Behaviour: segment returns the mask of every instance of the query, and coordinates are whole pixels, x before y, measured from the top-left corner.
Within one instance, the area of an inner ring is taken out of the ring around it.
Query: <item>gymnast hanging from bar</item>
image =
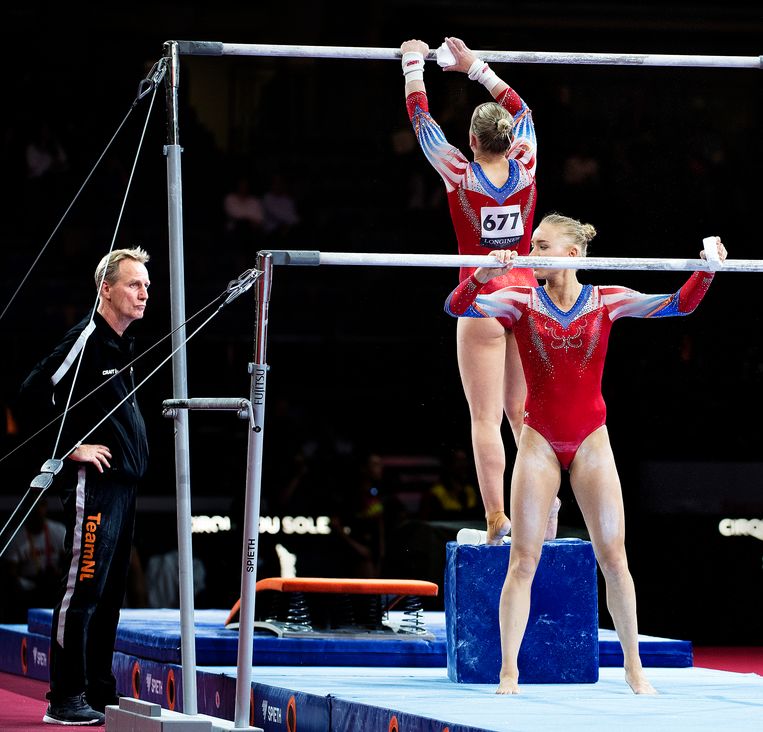
[[[482,84],[496,101],[480,104],[473,112],[468,135],[475,161],[471,162],[457,148],[447,142],[439,125],[431,118],[423,77],[424,57],[430,52],[427,43],[412,39],[401,44],[407,110],[421,148],[444,181],[460,255],[482,255],[495,248],[528,255],[536,198],[536,136],[530,110],[520,96],[457,38],[447,38],[438,53],[438,62],[447,71],[460,71]],[[526,388],[514,334],[492,318],[477,321],[459,321],[457,331],[457,353],[460,375],[470,411],[472,440],[479,485],[487,521],[487,544],[500,544],[512,525],[504,512],[505,451],[500,429],[505,411],[517,445],[522,428]],[[488,292],[513,284],[531,286],[538,284],[529,270],[503,271],[487,285]],[[556,536],[559,502],[556,498],[550,510],[545,537],[550,540]],[[460,281],[468,280],[474,268],[460,268]]]
[[[674,295],[646,295],[624,287],[582,285],[573,269],[534,269],[535,276],[546,283],[542,286],[510,286],[497,291],[485,286],[512,269],[516,251],[498,250],[490,253],[505,266],[478,268],[451,293],[444,308],[451,315],[468,318],[496,318],[505,328],[512,328],[518,342],[528,389],[524,420],[512,480],[511,495],[512,539],[509,565],[499,604],[502,663],[497,694],[518,694],[518,654],[528,619],[531,585],[539,561],[548,512],[560,487],[561,469],[569,471],[571,487],[579,504],[606,585],[607,605],[623,650],[626,681],[636,694],[656,694],[643,670],[639,656],[635,589],[627,561],[624,540],[624,513],[621,487],[605,423],[606,410],[601,391],[601,380],[610,330],[614,321],[622,317],[652,318],[687,315],[697,307],[712,281],[713,273],[695,271]],[[558,214],[545,216],[533,234],[530,256],[585,257],[589,241],[595,236],[595,227]],[[726,260],[726,250],[717,236],[714,241],[720,261]]]

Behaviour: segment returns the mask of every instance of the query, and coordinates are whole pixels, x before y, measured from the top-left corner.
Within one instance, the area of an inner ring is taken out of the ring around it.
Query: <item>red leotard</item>
[[[513,89],[507,88],[498,101],[514,118],[514,140],[508,152],[509,175],[505,184],[499,188],[495,187],[485,175],[479,163],[471,162],[455,147],[448,143],[441,129],[429,113],[427,95],[422,91],[413,92],[407,96],[406,105],[417,139],[428,160],[442,177],[446,187],[450,211],[458,243],[459,255],[485,255],[496,249],[516,249],[520,256],[529,254],[536,197],[535,171],[536,165],[536,138],[530,109]],[[490,281],[485,291],[490,292],[509,285],[538,285],[531,271],[526,269],[515,269]],[[474,268],[460,268],[460,280],[465,280],[473,273]]]
[[[542,435],[553,449],[563,469],[568,469],[579,447],[589,434],[605,424],[606,408],[601,391],[601,381],[611,325],[620,317],[663,317],[685,315],[693,311],[702,299],[713,277],[711,273],[695,272],[678,292],[672,295],[646,295],[624,287],[584,285],[576,302],[568,312],[562,311],[551,301],[544,288],[513,286],[488,294],[479,294],[483,287],[473,276],[459,285],[448,298],[445,308],[450,315],[472,317],[498,317],[508,327],[512,327],[517,340],[528,390],[524,422]]]

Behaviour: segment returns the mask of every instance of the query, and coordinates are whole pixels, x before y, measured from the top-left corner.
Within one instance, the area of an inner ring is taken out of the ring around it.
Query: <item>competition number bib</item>
[[[524,232],[520,206],[515,204],[510,206],[482,207],[480,212],[481,220],[481,236],[483,243],[493,242],[498,244],[497,240],[505,240],[500,243],[513,243],[519,240]]]

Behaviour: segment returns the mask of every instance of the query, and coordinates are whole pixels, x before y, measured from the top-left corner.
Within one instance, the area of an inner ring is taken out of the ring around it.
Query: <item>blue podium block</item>
[[[596,683],[599,667],[597,572],[592,545],[579,539],[558,539],[544,543],[541,557],[532,588],[530,616],[518,659],[521,683]],[[447,646],[447,670],[450,680],[461,683],[498,683],[501,659],[498,612],[500,595],[509,562],[510,546],[459,545],[455,542],[447,542],[444,584]]]

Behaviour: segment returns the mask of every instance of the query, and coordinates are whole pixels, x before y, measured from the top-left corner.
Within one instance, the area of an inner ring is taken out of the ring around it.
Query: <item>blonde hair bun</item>
[[[540,223],[552,225],[558,228],[569,238],[570,242],[580,247],[582,256],[586,256],[588,243],[595,237],[597,232],[594,226],[587,223],[583,223],[576,219],[555,212],[545,215]]]
[[[477,106],[473,113],[470,128],[470,132],[474,134],[481,149],[486,152],[503,154],[510,148],[513,136],[513,130],[514,122],[513,118],[507,110],[495,102],[487,102]]]
[[[590,224],[586,223],[581,225],[581,233],[588,243],[596,236],[597,232],[594,226]]]

